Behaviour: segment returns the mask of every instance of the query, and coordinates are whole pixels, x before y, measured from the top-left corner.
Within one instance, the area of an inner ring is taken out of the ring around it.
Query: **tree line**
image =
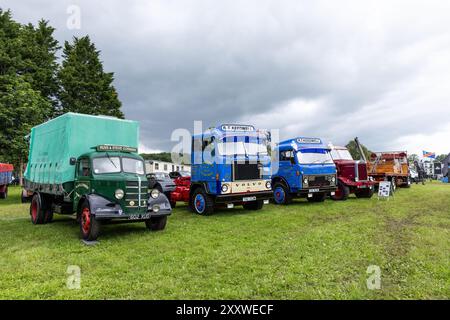
[[[67,112],[74,112],[97,115],[106,115],[124,118],[117,92],[113,85],[114,74],[110,72],[105,72],[100,57],[100,53],[88,36],[78,38],[74,37],[71,42],[65,41],[62,48],[54,36],[55,29],[46,20],[40,20],[36,25],[30,24],[21,24],[13,20],[10,10],[4,10],[0,8],[0,162],[8,162],[14,164],[18,174],[22,177],[22,170],[28,156],[28,144],[25,138],[30,132],[31,128],[41,123]],[[57,58],[62,49],[61,59]]]

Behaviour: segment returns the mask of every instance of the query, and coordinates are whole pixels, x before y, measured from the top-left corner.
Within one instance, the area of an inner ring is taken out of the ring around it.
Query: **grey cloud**
[[[450,122],[449,111],[446,116],[438,117],[422,111],[432,102],[441,104],[442,110],[449,110],[447,97],[437,90],[421,90],[415,79],[423,76],[424,65],[429,65],[433,61],[424,61],[436,49],[450,55],[450,43],[426,44],[431,39],[450,36],[446,15],[449,6],[442,2],[396,1],[379,1],[369,6],[357,1],[229,1],[221,3],[206,1],[120,1],[94,2],[85,0],[71,1],[17,1],[3,0],[2,7],[11,7],[15,16],[23,22],[36,21],[42,17],[49,20],[58,29],[57,36],[60,41],[69,40],[74,35],[90,34],[100,50],[107,70],[115,72],[116,84],[126,117],[140,121],[142,143],[152,149],[170,150],[173,145],[170,141],[171,131],[176,128],[192,129],[194,120],[203,120],[206,126],[242,120],[253,122],[255,116],[276,113],[286,102],[297,99],[326,102],[315,117],[305,122],[300,115],[293,117],[287,109],[284,121],[272,124],[270,119],[259,118],[257,125],[279,125],[284,137],[303,134],[323,136],[341,144],[358,134],[371,148],[381,150],[391,146],[395,138],[423,132],[423,121],[434,123],[430,130],[436,131]],[[82,10],[82,31],[68,30],[65,26],[67,4],[79,4]],[[360,111],[373,106],[382,111],[364,116]],[[430,81],[440,81],[440,74],[426,75]],[[409,83],[418,89],[412,92],[404,88]],[[382,120],[387,114],[389,121]]]

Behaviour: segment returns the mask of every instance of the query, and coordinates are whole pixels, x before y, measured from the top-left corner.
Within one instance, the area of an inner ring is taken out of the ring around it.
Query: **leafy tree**
[[[442,162],[448,155],[449,154],[440,154],[442,155],[438,155],[435,160],[436,161],[438,162]]]
[[[143,160],[151,160],[168,162],[172,162],[171,155],[171,153],[167,152],[163,152],[159,153],[155,153],[147,154],[144,153],[140,155],[145,159]]]
[[[74,37],[72,45],[66,40],[63,51],[63,56],[64,60],[58,73],[58,77],[61,87],[59,94],[59,98],[61,103],[61,113],[70,112],[74,112],[97,115],[106,115],[124,118],[124,114],[120,111],[121,105],[117,93],[112,83],[114,79],[112,73],[105,73],[99,57],[100,52],[96,50],[95,45],[91,42],[90,37],[86,36],[81,38]]]
[[[408,156],[408,160],[410,163],[414,163],[415,161],[419,161],[419,156],[416,154],[411,154]]]
[[[31,24],[24,26],[21,33],[22,45],[21,52],[22,64],[19,73],[25,76],[27,80],[31,85],[33,89],[40,92],[42,96],[52,103],[53,106],[56,110],[57,104],[58,81],[56,77],[58,66],[56,54],[59,48],[58,42],[54,39],[53,34],[55,30],[53,27],[49,26],[47,21],[40,20],[36,28]]]
[[[20,24],[12,20],[10,11],[4,11],[0,8],[0,77],[8,75],[15,75],[21,64],[21,58],[19,52],[20,52],[21,42],[19,37],[21,30]]]
[[[0,122],[2,125],[0,128],[0,156],[2,160],[12,163],[18,171],[21,179],[23,176],[23,164],[27,161],[28,153],[28,144],[24,137],[29,134],[32,127],[48,119],[52,112],[51,104],[37,91],[33,89],[29,83],[25,81],[23,77],[19,76],[4,76],[0,78],[0,92],[3,92],[0,96]]]
[[[354,140],[350,140],[346,146],[346,147],[349,151],[354,159],[360,159],[362,158],[360,154],[359,148],[358,148],[356,143]],[[362,148],[364,153],[367,160],[369,160],[372,153],[368,148],[361,144],[361,148]]]

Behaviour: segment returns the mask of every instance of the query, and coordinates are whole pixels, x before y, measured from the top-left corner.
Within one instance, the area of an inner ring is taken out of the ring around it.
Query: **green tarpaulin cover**
[[[28,163],[25,173],[25,178],[31,182],[47,184],[59,184],[74,181],[75,167],[69,163],[71,157],[77,158],[83,154],[94,151],[96,146],[101,145],[118,145],[138,148],[139,122],[128,120],[122,120],[115,118],[103,116],[95,116],[72,113],[65,114],[33,128],[30,135],[30,147]]]

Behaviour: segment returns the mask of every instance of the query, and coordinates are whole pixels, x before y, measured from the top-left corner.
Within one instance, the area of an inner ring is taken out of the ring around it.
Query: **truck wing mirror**
[[[70,159],[70,165],[72,165],[72,166],[76,164],[76,158],[72,157]]]

